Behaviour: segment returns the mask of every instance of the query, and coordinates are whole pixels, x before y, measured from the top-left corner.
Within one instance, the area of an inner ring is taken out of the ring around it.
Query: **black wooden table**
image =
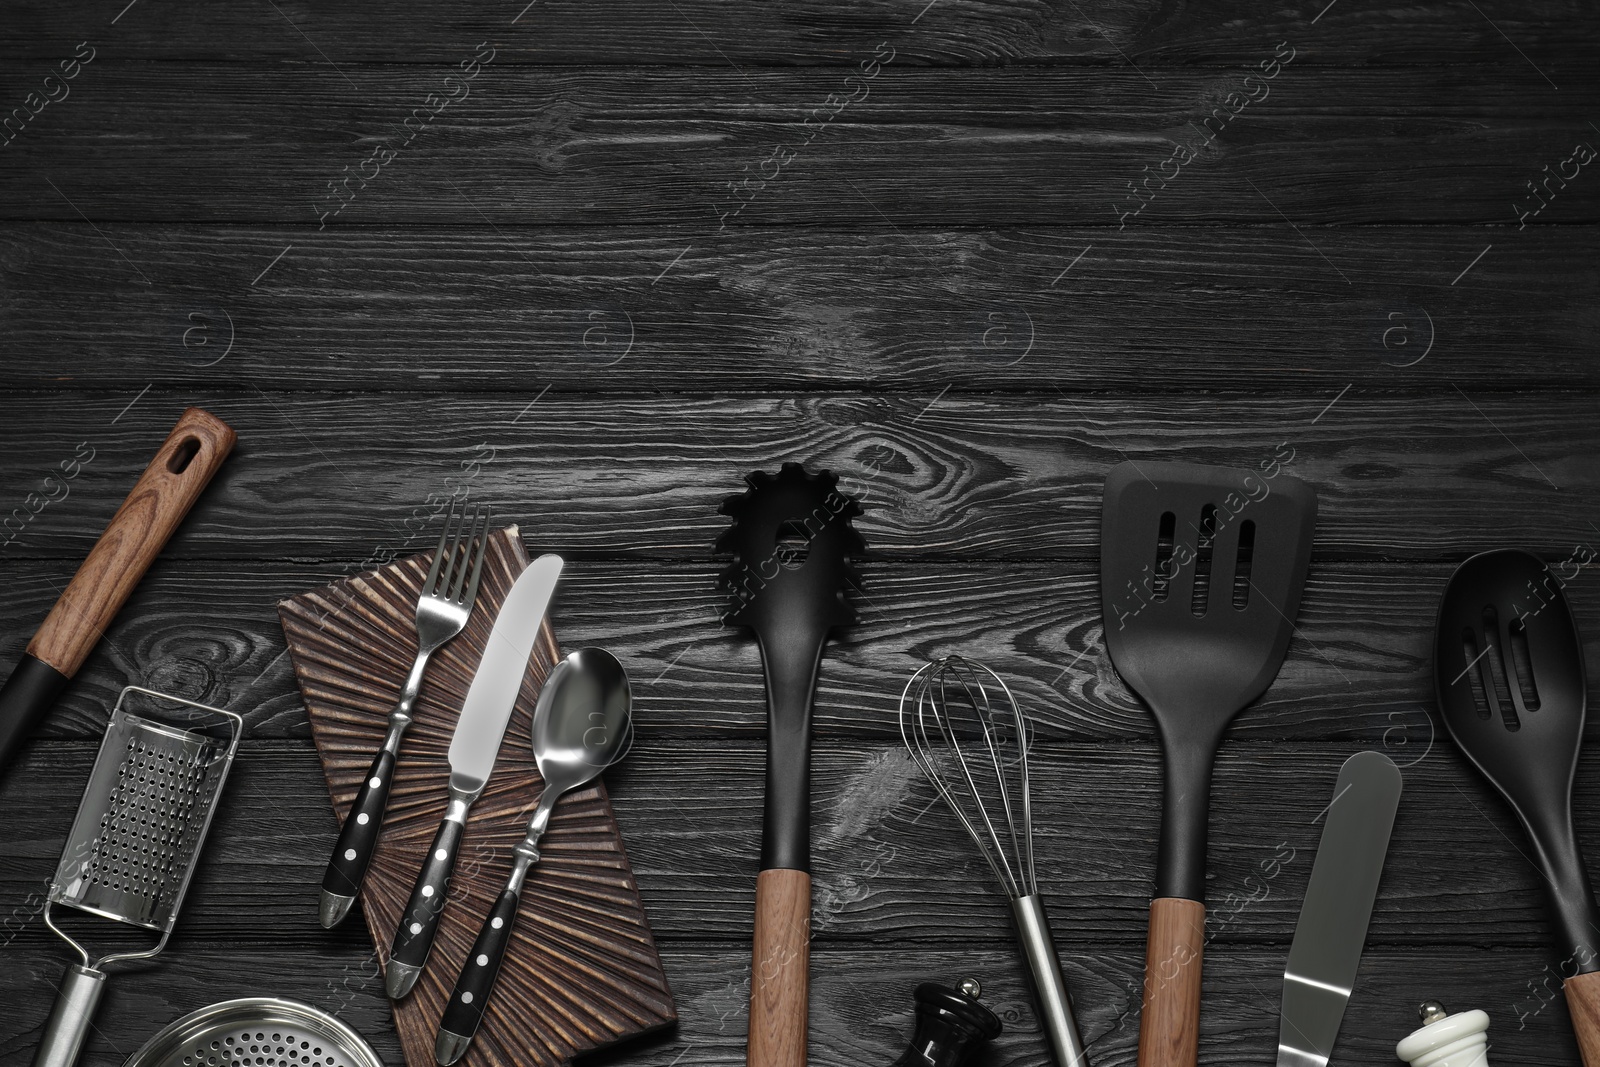
[[[1281,974],[1337,766],[1355,750],[1381,748],[1406,767],[1406,794],[1336,1063],[1388,1064],[1424,997],[1491,1012],[1496,1065],[1576,1064],[1535,875],[1510,815],[1434,728],[1427,656],[1436,601],[1453,564],[1477,549],[1513,543],[1581,562],[1600,541],[1600,369],[1596,363],[1600,9],[1579,0],[1412,5],[898,0],[858,4],[650,0],[312,5],[301,0],[111,0],[93,4],[7,3],[0,18],[0,444],[0,660],[12,661],[183,406],[204,405],[239,430],[239,448],[0,791],[0,1064],[28,1064],[67,952],[38,921],[39,907],[113,694],[132,681],[239,708],[251,732],[178,934],[159,964],[113,980],[86,1063],[112,1066],[169,1018],[222,997],[274,992],[337,1010],[400,1063],[361,923],[327,934],[315,922],[316,887],[335,827],[273,608],[277,600],[427,544],[427,524],[449,498],[485,501],[571,565],[555,618],[563,643],[610,645],[634,674],[640,746],[608,781],[683,1016],[679,1029],[598,1057],[613,1065],[741,1064],[761,783],[763,699],[754,645],[718,624],[717,502],[750,470],[797,458],[833,468],[866,503],[865,615],[825,661],[817,712],[812,1063],[886,1064],[903,1048],[914,982],[976,975],[1009,1026],[988,1064],[1045,1064],[1000,895],[902,751],[893,716],[902,681],[924,658],[959,648],[1004,673],[1043,725],[1036,757],[1040,875],[1095,1067],[1132,1064],[1160,777],[1150,722],[1108,664],[1097,606],[1097,512],[1103,472],[1126,456],[1254,464],[1277,453],[1322,496],[1317,548],[1297,635],[1277,684],[1232,730],[1216,773],[1202,1062],[1271,1063]],[[1579,769],[1578,817],[1600,859],[1600,748]],[[1568,589],[1600,667],[1600,584],[1586,567]],[[1286,850],[1294,857],[1263,885],[1260,862]]]

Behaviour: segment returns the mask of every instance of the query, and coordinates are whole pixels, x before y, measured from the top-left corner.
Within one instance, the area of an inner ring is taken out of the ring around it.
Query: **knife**
[[[200,408],[189,408],[183,413],[33,637],[0,693],[0,778],[40,720],[79,669],[126,600],[232,450],[237,435],[226,423]]]
[[[451,768],[448,807],[420,871],[405,912],[395,932],[385,973],[385,985],[390,998],[401,999],[413,988],[430,953],[470,808],[485,789],[529,664],[529,658],[564,565],[561,557],[548,553],[534,560],[518,577],[497,614],[482,657],[470,685],[447,753]]]
[[[1291,947],[1284,979],[1277,1067],[1326,1067],[1354,984],[1403,784],[1399,769],[1387,756],[1373,750],[1352,755],[1341,768]]]

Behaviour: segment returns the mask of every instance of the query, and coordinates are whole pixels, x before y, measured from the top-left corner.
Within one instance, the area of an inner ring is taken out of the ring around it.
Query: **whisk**
[[[1057,1063],[1066,1067],[1089,1067],[1040,897],[1035,874],[1028,769],[1031,725],[1003,680],[988,667],[955,654],[924,664],[909,680],[900,701],[900,726],[907,749],[977,846],[1010,899],[1013,918],[1034,989],[1040,1019]]]

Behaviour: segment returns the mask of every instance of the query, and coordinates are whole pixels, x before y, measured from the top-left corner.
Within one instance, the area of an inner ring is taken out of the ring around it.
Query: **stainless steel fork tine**
[[[474,555],[482,536],[479,529],[482,518],[483,508],[481,504],[474,506],[470,519],[466,519],[464,535],[461,540],[462,550],[461,568],[446,595],[448,599],[458,603],[462,602],[461,595],[467,583]]]
[[[470,609],[474,605],[482,569],[489,541],[489,528],[492,516],[488,509],[484,509],[483,530],[476,544],[476,555],[473,565],[471,577],[464,596],[460,599],[462,604]]]
[[[463,503],[458,514],[453,501],[450,508],[451,523],[449,527],[450,541],[444,566],[437,586],[429,594],[447,599],[453,576],[456,574],[456,562],[462,552],[466,532],[470,530],[466,507]]]
[[[428,572],[423,583],[421,591],[422,595],[431,595],[435,587],[435,582],[440,572],[450,528],[450,522],[455,506],[452,501],[446,514],[439,541]]]

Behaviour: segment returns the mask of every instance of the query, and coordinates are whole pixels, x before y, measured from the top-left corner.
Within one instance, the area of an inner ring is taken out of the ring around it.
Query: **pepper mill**
[[[910,1047],[891,1067],[962,1067],[985,1042],[999,1035],[1002,1030],[1001,1020],[977,999],[981,994],[981,987],[976,980],[966,978],[954,989],[935,983],[922,983],[913,990],[916,1003],[914,1030]]]
[[[1420,1006],[1419,1013],[1423,1026],[1397,1044],[1396,1055],[1413,1067],[1489,1067],[1487,1052],[1487,1030],[1490,1017],[1480,1009],[1450,1015],[1438,1001],[1426,1001]]]

